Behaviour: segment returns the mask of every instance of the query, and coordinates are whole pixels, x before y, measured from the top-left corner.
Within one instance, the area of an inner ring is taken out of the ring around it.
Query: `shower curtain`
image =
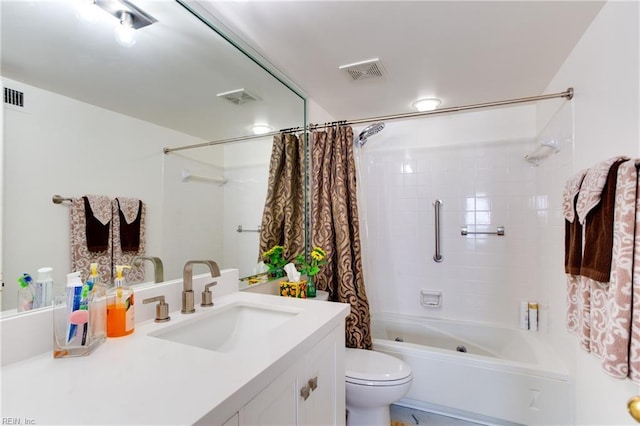
[[[351,311],[346,320],[346,346],[354,348],[372,348],[369,305],[364,286],[356,191],[356,172],[353,151],[353,129],[349,126],[336,126],[320,132],[313,132],[312,153],[311,239],[313,247],[320,247],[326,251],[328,262],[315,277],[318,289],[328,291],[330,295],[330,300],[351,304]]]
[[[305,154],[304,139],[293,134],[282,133],[274,136],[269,171],[268,187],[261,225],[259,253],[258,260],[262,260],[262,254],[276,245],[284,246],[285,250],[284,257],[289,260],[304,252],[304,164]]]

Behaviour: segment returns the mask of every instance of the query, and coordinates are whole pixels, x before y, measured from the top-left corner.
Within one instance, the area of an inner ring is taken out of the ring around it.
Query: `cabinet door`
[[[240,425],[275,425],[280,426],[297,424],[297,418],[296,405],[298,392],[296,380],[297,368],[290,368],[273,382],[240,410]]]
[[[340,371],[337,371],[337,350],[344,351],[344,329],[340,327],[334,330],[317,345],[305,358],[305,365],[299,379],[298,388],[308,386],[311,391],[309,396],[305,401],[300,395],[298,402],[298,420],[300,425],[337,425],[344,424],[345,413],[344,408],[344,366],[340,362]]]

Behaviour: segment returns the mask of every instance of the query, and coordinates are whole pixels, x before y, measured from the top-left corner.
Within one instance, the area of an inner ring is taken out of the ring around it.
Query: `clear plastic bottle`
[[[529,330],[533,331],[537,331],[538,329],[538,304],[534,302],[532,302],[528,304],[529,317]]]
[[[39,269],[38,270],[38,277],[35,284],[35,292],[34,309],[48,306],[52,304],[53,283],[52,272],[52,267],[44,267]]]
[[[132,289],[125,285],[125,281],[123,277],[123,269],[132,267],[125,265],[116,265],[116,279],[114,282],[114,287],[110,289],[107,294],[107,337],[119,337],[128,335],[133,333],[135,324],[134,303],[134,294]]]
[[[104,341],[106,339],[107,321],[107,290],[98,273],[98,267],[97,263],[91,263],[90,268],[90,274],[86,282],[90,289],[91,304],[90,305],[90,314],[91,334],[93,341],[100,340]]]
[[[35,296],[35,287],[32,279],[30,275],[26,273],[22,273],[24,274],[18,278],[19,287],[18,291],[17,306],[17,311],[20,312],[32,310],[34,302]]]

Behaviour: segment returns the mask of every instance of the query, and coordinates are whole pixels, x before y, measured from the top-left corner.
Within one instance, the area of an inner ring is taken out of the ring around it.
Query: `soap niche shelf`
[[[440,291],[420,290],[420,301],[421,305],[427,308],[437,308],[441,307],[442,301],[442,292]]]

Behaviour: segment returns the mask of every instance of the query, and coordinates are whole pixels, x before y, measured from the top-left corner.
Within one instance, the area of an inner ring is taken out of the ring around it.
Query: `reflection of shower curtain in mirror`
[[[325,131],[313,133],[312,151],[311,232],[312,247],[320,247],[325,250],[329,261],[316,276],[317,289],[330,291],[330,300],[351,304],[351,311],[346,320],[346,346],[356,348],[371,348],[370,319],[369,305],[365,290],[363,275],[358,211],[357,207],[356,176],[355,162],[353,152],[353,131],[351,127],[331,127]]]
[[[293,134],[282,133],[274,137],[270,163],[268,189],[262,219],[260,237],[260,251],[258,260],[262,260],[262,254],[275,245],[281,245],[285,247],[285,259],[291,259],[300,253],[304,252],[304,160],[304,139]]]

